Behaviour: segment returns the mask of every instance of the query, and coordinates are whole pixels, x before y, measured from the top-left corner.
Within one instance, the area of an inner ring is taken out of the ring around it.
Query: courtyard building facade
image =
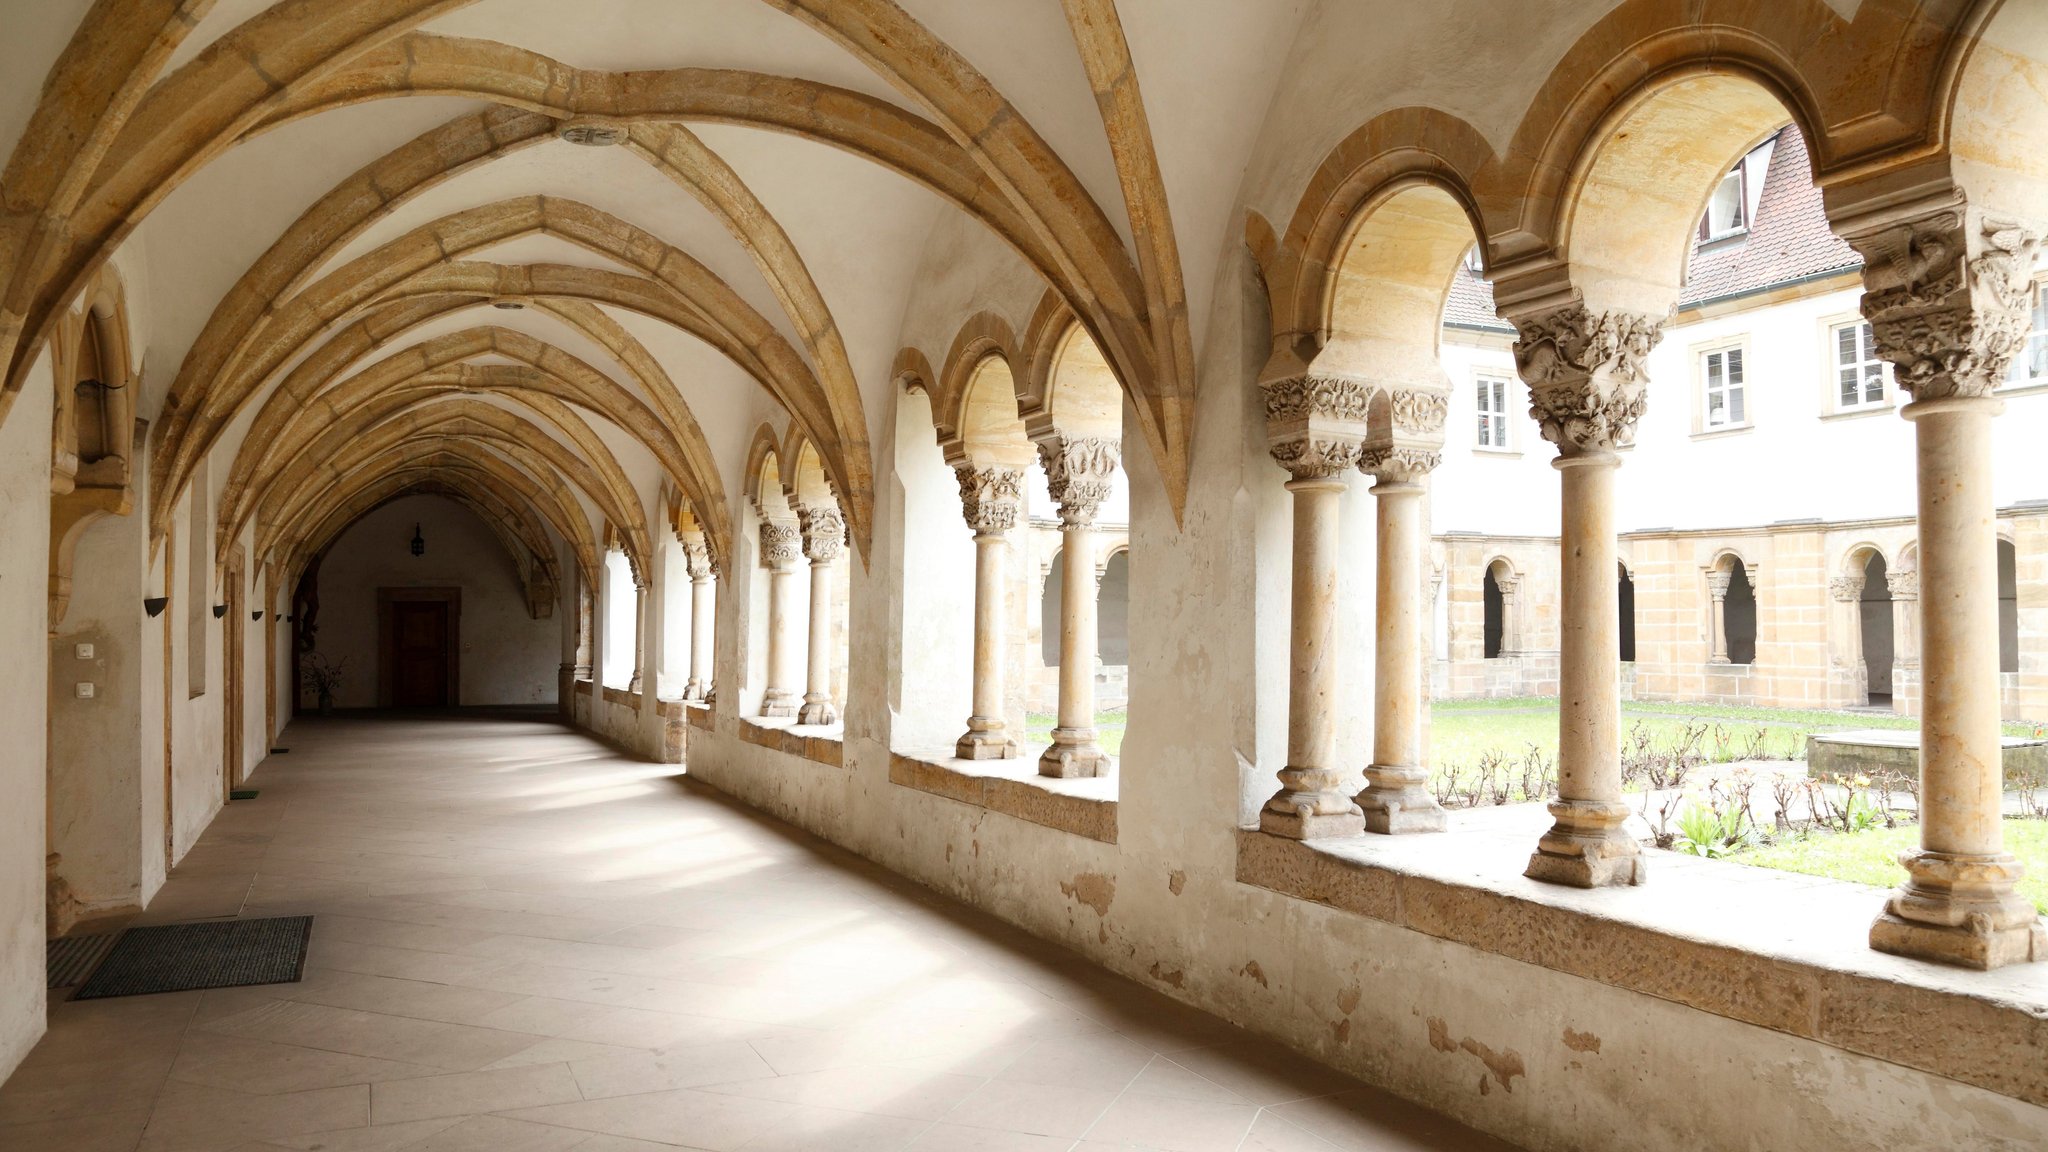
[[[2048,808],[2024,766],[2048,744],[2048,6],[2027,0],[1284,0],[284,0],[0,0],[0,732],[0,1149],[44,1150],[919,1149],[2037,1149],[2048,1146]],[[1727,794],[1631,735],[1643,709],[1789,710],[1900,727],[1880,808],[1854,774],[1779,764],[1741,793],[1737,832],[1825,823],[1894,838],[1860,879],[1816,878],[1725,859],[1734,836],[1671,831]],[[310,917],[294,980],[81,996],[65,958],[148,939],[138,928]],[[1518,795],[1450,811],[1437,715],[1553,709]]]

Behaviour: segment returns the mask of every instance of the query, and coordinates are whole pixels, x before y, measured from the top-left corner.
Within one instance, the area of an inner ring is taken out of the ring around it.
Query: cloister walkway
[[[1198,1152],[1502,1149],[1506,1146],[1382,1094],[925,891],[794,829],[757,816],[662,765],[642,763],[546,720],[459,717],[300,720],[254,776],[259,798],[231,804],[182,863],[142,921],[312,913],[316,919],[309,969],[297,984],[52,1005],[49,1033],[0,1093],[0,1147],[16,1152],[323,1149],[327,1152],[649,1152],[677,1148],[862,1152],[1147,1148]]]

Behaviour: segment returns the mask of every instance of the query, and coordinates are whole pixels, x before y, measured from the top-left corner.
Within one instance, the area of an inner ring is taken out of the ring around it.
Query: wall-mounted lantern
[[[414,536],[410,543],[411,554],[415,557],[423,556],[426,546],[419,524],[416,523]]]
[[[223,604],[219,604],[212,607],[212,614],[215,619],[221,619],[225,617],[227,610],[227,605]]]
[[[154,618],[160,616],[169,602],[167,597],[144,598],[143,604],[147,617]]]
[[[263,618],[264,614],[263,610],[256,610],[251,613],[251,621],[259,621]]]

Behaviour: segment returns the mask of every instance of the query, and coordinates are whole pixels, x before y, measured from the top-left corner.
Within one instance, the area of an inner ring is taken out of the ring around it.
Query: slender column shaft
[[[1710,663],[1725,664],[1730,662],[1727,635],[1726,612],[1726,598],[1733,574],[1718,572],[1709,572],[1707,577],[1710,596]]]
[[[769,605],[767,679],[761,713],[765,717],[794,717],[798,711],[800,696],[796,689],[800,678],[795,663],[799,649],[793,630],[794,566],[799,555],[799,529],[794,523],[769,521],[762,526],[763,555],[769,570]]]
[[[1382,478],[1373,488],[1377,517],[1376,612],[1373,762],[1365,771],[1369,786],[1357,796],[1369,832],[1390,833],[1442,831],[1446,815],[1427,790],[1428,774],[1423,755],[1422,709],[1424,662],[1423,568],[1428,531],[1422,485],[1411,480]]]
[[[1983,968],[2048,957],[2048,936],[2030,903],[2013,890],[2024,869],[2004,848],[2001,825],[2003,784],[1999,697],[1995,509],[1992,494],[1991,421],[2004,405],[1984,396],[1955,396],[1913,402],[1903,413],[1915,422],[1920,554],[1921,726],[1920,849],[1902,858],[1909,876],[1872,928],[1873,948]]]
[[[647,638],[651,598],[647,589],[636,587],[634,595],[634,651],[632,672],[627,688],[628,693],[638,693],[642,691],[647,667]]]
[[[1097,655],[1098,584],[1093,559],[1093,532],[1090,523],[1067,523],[1062,529],[1060,649],[1058,720],[1051,743],[1039,761],[1040,774],[1057,778],[1106,775],[1109,762],[1097,743],[1095,720],[1094,674]]]
[[[1562,472],[1563,509],[1561,541],[1559,774],[1558,801],[1549,806],[1556,823],[1541,839],[1526,874],[1533,878],[1585,887],[1642,882],[1640,848],[1622,826],[1629,810],[1622,800],[1619,721],[1619,647],[1613,495],[1618,456],[1602,451],[1562,457],[1552,463]]]
[[[832,561],[828,559],[813,559],[810,566],[810,606],[807,660],[808,664],[807,685],[800,721],[806,724],[826,725],[838,722],[838,714],[831,697],[831,640],[833,625]]]
[[[1300,839],[1358,833],[1363,828],[1363,811],[1339,790],[1341,773],[1336,762],[1336,725],[1337,663],[1334,649],[1339,552],[1338,500],[1346,485],[1336,477],[1311,477],[1288,482],[1294,508],[1291,604],[1291,649],[1287,764],[1277,773],[1283,788],[1267,801],[1260,818],[1263,830]]]
[[[714,661],[715,615],[716,605],[714,576],[707,570],[702,575],[692,574],[692,613],[690,635],[690,676],[684,697],[692,702],[708,700],[712,689],[712,669]]]
[[[973,649],[972,713],[968,722],[968,731],[956,744],[956,754],[963,759],[1012,758],[1015,754],[1015,744],[1007,734],[1003,710],[1004,685],[1003,664],[1003,608],[1006,541],[1001,531],[976,532],[976,582]]]

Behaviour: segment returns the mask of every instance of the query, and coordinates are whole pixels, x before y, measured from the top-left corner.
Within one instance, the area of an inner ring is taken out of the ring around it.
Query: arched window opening
[[[77,456],[80,465],[92,464],[114,453],[115,440],[106,390],[118,382],[110,381],[105,364],[103,334],[99,318],[88,310],[79,344],[75,376],[73,413]]]
[[[1754,664],[1757,644],[1757,608],[1755,596],[1745,565],[1731,556],[1728,563],[1730,576],[1724,612],[1727,635],[1727,655],[1731,664],[1746,665]]]
[[[1619,624],[1620,658],[1624,663],[1637,660],[1636,649],[1635,594],[1633,579],[1625,564],[1618,564],[1618,583],[1617,596]]]
[[[1129,585],[1127,551],[1120,550],[1111,555],[1099,579],[1098,606],[1098,658],[1100,666],[1097,676],[1100,686],[1097,703],[1099,707],[1114,708],[1124,705],[1128,694],[1128,670],[1129,658],[1128,625]]]
[[[1498,659],[1503,653],[1506,637],[1506,596],[1502,583],[1504,566],[1497,563],[1487,569],[1484,576],[1483,597],[1483,658]]]
[[[615,549],[606,553],[604,561],[602,683],[605,688],[627,689],[635,676],[637,592],[627,558],[622,551]]]
[[[688,561],[681,543],[672,532],[662,531],[658,545],[662,554],[660,569],[661,624],[662,642],[655,674],[656,696],[663,700],[683,699],[689,673],[692,590]]]
[[[1997,576],[1999,620],[1999,669],[2001,673],[2017,673],[2019,669],[2019,644],[2017,578],[2017,557],[2015,545],[2010,541],[2001,539],[1997,543]]]
[[[1888,581],[1888,567],[1882,555],[1872,551],[1864,565],[1864,580],[1859,607],[1865,671],[1866,703],[1874,707],[1889,707],[1893,692],[1892,677],[1894,658],[1894,613]]]
[[[1041,615],[1041,633],[1040,654],[1045,667],[1056,670],[1059,666],[1061,657],[1061,626],[1064,590],[1062,564],[1064,549],[1056,549],[1048,560],[1049,568],[1045,577],[1040,601]]]

